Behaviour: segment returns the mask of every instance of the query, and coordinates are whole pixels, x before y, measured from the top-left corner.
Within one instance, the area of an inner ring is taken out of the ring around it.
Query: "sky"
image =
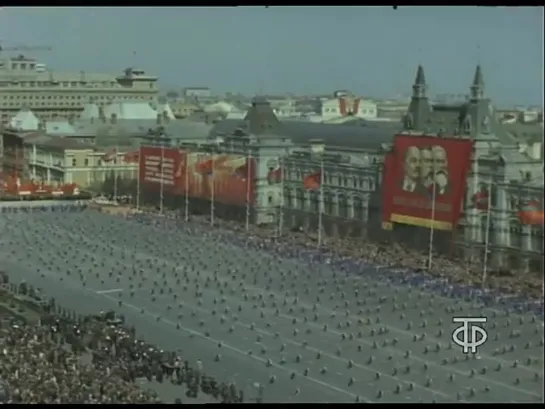
[[[215,93],[240,92],[246,95],[265,94],[327,94],[340,89],[347,89],[361,96],[390,98],[410,94],[417,65],[423,64],[431,96],[445,94],[467,94],[478,62],[482,66],[487,94],[498,106],[543,105],[544,22],[542,9],[529,7],[399,7],[396,11],[389,7],[318,7],[134,8],[130,7],[116,8],[4,8],[0,9],[0,42],[6,47],[24,44],[28,46],[49,45],[54,50],[32,54],[54,70],[120,73],[125,67],[136,66],[160,78],[161,88],[167,90],[195,86],[209,86]]]

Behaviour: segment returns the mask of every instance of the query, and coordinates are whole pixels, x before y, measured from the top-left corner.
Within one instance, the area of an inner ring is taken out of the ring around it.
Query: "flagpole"
[[[492,183],[492,178],[490,178],[489,183],[488,190],[487,195],[488,193],[487,202],[487,211],[485,233],[485,250],[483,260],[482,283],[483,289],[486,285],[487,274],[488,258],[489,250],[490,228],[491,219],[491,215]]]
[[[186,222],[189,220],[189,152],[188,148],[186,148],[185,157],[185,167],[184,171],[185,173],[184,177],[185,181],[184,180],[185,186],[185,213],[184,218]]]
[[[324,174],[324,165],[323,152],[321,156],[320,169],[320,182],[319,201],[319,205],[318,228],[318,246],[320,247],[322,243],[323,212],[324,200],[323,190]]]
[[[140,206],[140,182],[141,172],[141,160],[144,158],[141,158],[141,150],[139,145],[138,164],[137,172],[136,191],[136,210],[139,210]]]
[[[211,161],[212,165],[211,178],[211,195],[210,216],[210,223],[213,227],[214,223],[214,211],[215,189],[215,167],[214,154],[214,150],[212,150],[212,157]]]
[[[284,196],[284,176],[285,168],[284,170],[285,165],[283,156],[279,159],[280,173],[280,208],[279,221],[278,236],[282,236],[283,230],[283,222],[284,222],[283,218]]]
[[[160,173],[160,196],[159,211],[161,215],[163,214],[163,210],[164,188],[164,180],[163,182],[164,176],[164,141],[161,141],[161,152]]]
[[[251,160],[250,150],[248,149],[246,162],[247,164],[246,169],[247,167],[247,174],[246,179],[247,183],[246,188],[246,205],[245,226],[245,230],[248,231],[250,222],[250,198],[251,200],[250,192],[251,186],[252,180],[251,182],[252,177]]]
[[[116,145],[114,148],[114,203],[116,204],[118,203],[117,198],[118,183],[117,178],[118,174],[117,173],[117,161],[118,149]]]
[[[429,271],[430,270],[432,266],[433,247],[434,231],[435,212],[436,204],[436,187],[437,185],[435,181],[435,177],[434,176],[434,180],[432,192],[432,199],[431,218],[431,222],[429,242],[428,257],[428,263],[427,267]]]

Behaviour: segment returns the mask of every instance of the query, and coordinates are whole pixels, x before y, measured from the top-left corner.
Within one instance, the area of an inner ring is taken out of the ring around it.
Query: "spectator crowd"
[[[13,403],[161,403],[161,399],[153,390],[140,387],[137,379],[171,383],[182,386],[186,397],[195,398],[200,393],[211,396],[217,401],[227,403],[243,403],[243,394],[234,385],[222,383],[190,365],[189,361],[174,353],[167,352],[136,338],[135,329],[125,325],[124,318],[110,311],[93,316],[77,316],[58,307],[53,301],[39,304],[42,311],[40,322],[30,324],[16,318],[4,317],[0,322],[0,402]],[[251,226],[247,232],[240,223],[217,219],[214,227],[210,226],[206,217],[192,216],[191,221],[195,227],[230,242],[239,242],[241,246],[268,250],[279,255],[301,258],[311,263],[336,263],[341,270],[357,270],[366,265],[378,265],[401,271],[417,270],[436,279],[458,284],[481,286],[481,271],[461,261],[454,261],[435,254],[432,269],[424,268],[426,256],[395,243],[381,244],[358,240],[327,237],[325,244],[318,249],[316,239],[302,230],[286,232],[279,238],[274,229]],[[527,275],[523,277],[515,275],[491,275],[487,284],[490,288],[539,300],[543,299],[542,276]],[[123,213],[141,223],[162,223],[167,229],[172,225],[163,219],[180,219],[180,212],[164,211],[161,219],[156,216],[156,212],[150,210],[143,214]],[[37,299],[36,292],[26,284],[16,285],[16,293],[30,299]],[[3,292],[9,286],[6,274],[3,278]]]
[[[60,308],[52,301],[39,304],[42,311],[40,322],[29,323],[12,315],[2,313],[0,324],[0,402],[16,404],[50,404],[79,403],[83,404],[128,403],[145,404],[164,403],[153,390],[140,387],[137,379],[155,380],[160,383],[167,382],[184,387],[186,398],[196,398],[201,393],[208,395],[215,401],[226,403],[238,403],[243,401],[243,395],[234,385],[222,383],[196,369],[179,355],[161,350],[135,337],[135,330],[125,325],[123,317],[118,317],[112,311],[102,312],[94,316],[78,316]],[[18,298],[25,297],[25,303],[37,299],[33,288],[23,283],[17,286]],[[3,297],[13,297],[5,293],[7,280],[4,274]],[[174,403],[183,403],[179,397]],[[16,308],[16,304],[11,300],[12,307]]]
[[[398,242],[380,243],[353,238],[326,237],[321,248],[317,250],[317,236],[305,232],[303,228],[286,231],[279,238],[277,229],[249,225],[249,231],[245,233],[245,226],[239,222],[216,219],[213,227],[239,233],[242,235],[249,234],[249,238],[261,247],[268,247],[272,252],[306,258],[315,256],[316,251],[323,254],[328,254],[337,259],[364,261],[371,264],[390,268],[399,271],[410,270],[415,271],[434,279],[438,279],[453,284],[482,288],[483,270],[482,265],[465,260],[448,258],[439,254],[433,254],[432,268],[427,269],[428,255],[407,247]],[[489,269],[485,287],[508,296],[516,296],[539,301],[543,301],[543,274],[529,273],[507,269],[499,271]],[[191,221],[199,223],[204,227],[209,227],[209,216],[191,216]],[[162,213],[165,218],[176,219],[181,217],[180,212],[167,210]],[[148,209],[147,213],[157,213],[156,209]]]

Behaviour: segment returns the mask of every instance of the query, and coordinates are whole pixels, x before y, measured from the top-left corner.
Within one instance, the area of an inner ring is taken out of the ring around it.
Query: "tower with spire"
[[[482,134],[490,134],[493,121],[489,107],[490,103],[489,99],[485,97],[485,87],[484,78],[481,66],[477,65],[471,86],[469,100],[462,107],[459,118],[460,120],[459,125],[460,133],[469,137],[476,138]]]
[[[482,71],[480,65],[477,65],[475,74],[473,82],[470,88],[470,101],[475,102],[484,99],[484,85],[485,87]]]
[[[427,94],[427,86],[423,67],[420,64],[417,69],[411,100],[405,119],[405,129],[409,131],[412,130],[425,131],[425,125],[429,119],[431,113],[431,109]]]

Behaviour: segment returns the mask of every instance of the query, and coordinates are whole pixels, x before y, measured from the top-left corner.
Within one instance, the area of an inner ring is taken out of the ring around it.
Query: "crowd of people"
[[[241,403],[244,395],[234,385],[221,383],[190,365],[188,361],[175,353],[166,352],[136,338],[134,329],[124,325],[124,318],[116,316],[112,311],[101,312],[95,316],[77,316],[72,312],[65,311],[51,300],[45,303],[40,303],[41,315],[39,322],[27,322],[19,317],[0,312],[0,341],[1,345],[0,370],[0,402],[18,404],[51,404],[78,403],[85,404],[128,403],[145,404],[168,403],[182,403],[182,397],[173,402],[162,402],[159,396],[151,389],[141,387],[137,382],[139,378],[161,382],[170,382],[184,387],[186,398],[196,398],[199,393],[207,394],[214,401],[226,403]],[[37,299],[32,287],[24,283],[16,286],[17,302],[24,296],[25,304]],[[6,292],[8,281],[4,273],[2,291]],[[2,294],[9,299],[14,294]],[[16,302],[11,301],[12,307],[16,308]],[[35,308],[39,304],[33,302]]]
[[[279,237],[277,227],[262,227],[250,225],[246,233],[246,227],[241,222],[222,220],[216,218],[214,222],[215,228],[221,228],[247,235],[252,240],[258,240],[261,246],[270,246],[272,251],[287,254],[306,257],[312,256],[315,252],[311,250],[337,258],[365,261],[374,265],[388,267],[394,271],[410,270],[434,279],[478,289],[483,289],[483,270],[481,265],[465,260],[449,258],[439,254],[434,254],[432,268],[427,269],[428,255],[406,246],[399,242],[381,243],[354,238],[326,237],[318,250],[316,233],[308,233],[303,228],[286,231]],[[534,273],[522,274],[518,271],[511,271],[506,269],[502,271],[489,271],[485,285],[486,291],[491,290],[510,297],[517,297],[534,301],[543,301],[543,275]],[[203,227],[210,226],[210,218],[206,216],[192,216],[190,221],[200,223]],[[179,211],[166,210],[162,212],[164,217],[175,219],[182,217]],[[149,208],[146,213],[157,213],[157,209]]]
[[[135,338],[135,329],[124,325],[124,319],[111,312],[82,317],[69,313],[52,303],[42,304],[43,316],[39,323],[25,323],[18,319],[3,319],[0,323],[0,338],[2,353],[0,360],[0,399],[8,403],[161,403],[159,397],[153,390],[140,388],[135,380],[141,378],[185,386],[185,396],[191,398],[203,393],[225,403],[240,403],[244,401],[243,394],[233,385],[222,383],[194,368],[186,360],[174,353],[168,353]],[[408,271],[418,271],[439,280],[478,287],[481,283],[480,269],[474,269],[462,262],[435,256],[432,270],[423,268],[426,257],[397,243],[380,244],[358,240],[327,237],[323,246],[318,248],[316,238],[303,230],[286,232],[279,238],[276,229],[252,226],[247,230],[239,223],[219,219],[211,226],[207,217],[191,216],[191,222],[203,230],[209,229],[215,235],[223,235],[224,239],[248,247],[264,248],[281,256],[304,258],[313,263],[336,263],[340,269],[351,270],[354,266],[377,265],[388,267],[389,272],[400,271],[399,275],[409,277]],[[541,276],[509,276],[501,277],[492,275],[487,282],[489,286],[507,293],[521,295],[539,300],[543,298]],[[163,210],[162,217],[174,219],[184,218],[179,211]],[[136,218],[141,222],[154,223],[153,218],[129,212],[124,216]],[[17,293],[32,297],[34,291],[25,285],[17,287]],[[67,207],[55,211],[82,210],[85,206]],[[145,213],[157,216],[157,210],[148,209]]]

